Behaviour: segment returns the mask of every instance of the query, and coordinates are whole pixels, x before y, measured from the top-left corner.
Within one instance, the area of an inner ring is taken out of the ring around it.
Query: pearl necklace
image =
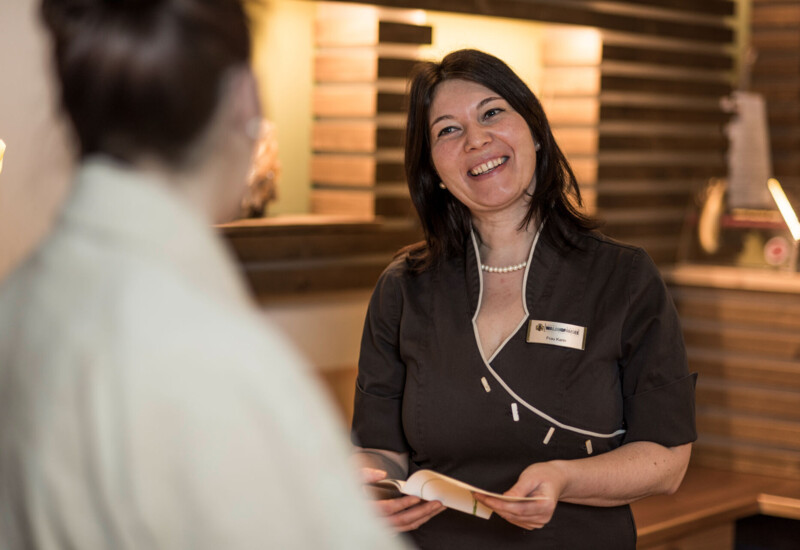
[[[490,266],[482,263],[480,265],[481,270],[492,273],[507,273],[517,271],[523,269],[527,266],[527,261],[520,262],[521,263],[509,266],[501,267]]]

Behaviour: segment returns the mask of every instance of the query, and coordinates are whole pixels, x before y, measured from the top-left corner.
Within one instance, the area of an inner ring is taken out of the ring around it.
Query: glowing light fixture
[[[779,210],[795,241],[800,241],[800,222],[785,193],[779,181],[774,178],[770,178],[767,183],[768,188]]]
[[[3,163],[3,159],[6,147],[4,141],[0,139],[0,173],[2,173]]]

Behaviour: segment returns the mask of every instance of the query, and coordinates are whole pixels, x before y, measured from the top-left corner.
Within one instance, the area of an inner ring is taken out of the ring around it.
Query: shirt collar
[[[62,213],[62,221],[68,225],[90,231],[101,238],[107,238],[114,246],[136,255],[148,258],[180,272],[182,276],[208,293],[223,300],[244,303],[249,301],[245,285],[236,270],[233,258],[207,220],[188,206],[183,198],[171,188],[169,183],[149,174],[145,174],[107,157],[90,157],[83,162],[76,175],[74,187]]]

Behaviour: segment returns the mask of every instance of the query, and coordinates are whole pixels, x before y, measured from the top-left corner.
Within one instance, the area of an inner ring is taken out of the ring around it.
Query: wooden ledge
[[[778,293],[800,294],[800,273],[776,270],[691,264],[681,264],[662,269],[663,277],[668,284],[683,286],[755,291]]]
[[[381,272],[389,263],[397,250],[421,239],[421,231],[413,221],[402,219],[360,219],[316,215],[244,220],[218,226],[218,230],[229,244],[255,295],[260,299],[279,295],[372,288]]]
[[[686,537],[732,523],[741,518],[759,514],[800,520],[800,481],[732,472],[691,465],[680,489],[673,495],[664,495],[646,498],[631,505],[636,523],[638,535],[638,548],[644,548]]]

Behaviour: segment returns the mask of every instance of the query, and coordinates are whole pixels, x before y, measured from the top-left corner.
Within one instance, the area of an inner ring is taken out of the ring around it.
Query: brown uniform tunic
[[[410,453],[410,473],[425,467],[492,491],[505,492],[529,464],[556,459],[575,459],[603,453],[633,441],[652,441],[669,447],[695,441],[694,402],[695,375],[689,375],[679,319],[658,270],[643,250],[612,241],[596,233],[573,234],[577,247],[565,249],[543,238],[534,244],[525,277],[524,297],[528,318],[490,359],[482,356],[472,322],[481,300],[482,277],[474,239],[466,243],[464,256],[448,260],[421,274],[413,274],[401,258],[389,266],[381,276],[370,303],[362,341],[353,425],[353,440],[361,446]],[[445,510],[409,535],[423,549],[635,548],[635,526],[628,506],[603,508],[559,503],[550,523],[540,530],[526,531],[495,515],[488,521],[451,510]],[[567,324],[585,328],[585,349],[527,342],[529,321]]]

